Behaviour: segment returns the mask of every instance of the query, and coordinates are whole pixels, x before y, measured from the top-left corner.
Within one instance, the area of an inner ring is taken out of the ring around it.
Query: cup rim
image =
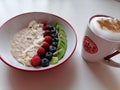
[[[89,21],[88,26],[95,35],[107,41],[114,42],[118,42],[116,43],[120,42],[120,40],[113,40],[105,38],[104,37],[97,34],[91,29],[89,25],[92,19],[96,17],[106,17],[115,18],[113,17],[108,15],[98,14],[96,15],[92,15],[94,16],[90,17]]]

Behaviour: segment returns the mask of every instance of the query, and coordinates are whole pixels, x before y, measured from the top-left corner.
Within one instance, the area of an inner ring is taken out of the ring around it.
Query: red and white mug
[[[120,62],[117,57],[116,61],[114,57],[119,56],[120,52],[119,49],[120,51],[120,40],[119,36],[120,32],[113,32],[112,36],[109,36],[110,33],[111,35],[111,31],[107,33],[106,34],[106,30],[104,34],[104,31],[100,31],[100,32],[96,30],[94,30],[98,28],[98,26],[94,26],[96,27],[93,26],[97,24],[90,24],[93,23],[95,20],[95,18],[107,18],[111,19],[109,18],[113,19],[113,17],[105,15],[96,15],[92,16],[89,20],[89,21],[86,32],[85,33],[83,40],[82,52],[82,56],[84,60],[91,62],[103,62],[109,65],[117,67],[120,67]],[[116,36],[117,34],[118,36],[118,37]]]

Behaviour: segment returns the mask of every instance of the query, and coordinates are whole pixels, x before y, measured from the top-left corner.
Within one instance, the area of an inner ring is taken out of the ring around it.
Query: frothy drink
[[[93,18],[92,18],[89,24],[90,29],[97,35],[105,39],[112,41],[120,41],[120,21],[117,19],[109,17],[95,17]]]

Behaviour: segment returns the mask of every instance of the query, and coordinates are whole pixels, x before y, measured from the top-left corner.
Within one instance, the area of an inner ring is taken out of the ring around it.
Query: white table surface
[[[86,63],[81,57],[81,55],[82,41],[87,24],[88,20],[92,15],[99,14],[104,14],[116,17],[120,19],[120,2],[117,2],[113,0],[0,0],[0,25],[1,25],[9,19],[19,14],[27,12],[39,11],[52,13],[57,15],[60,16],[68,21],[74,28],[76,30],[78,41],[77,47],[74,54],[73,55],[67,62],[58,67],[54,69],[42,72],[30,72],[20,71],[12,68],[8,66],[1,61],[0,62],[0,90],[120,90],[120,68],[111,67],[106,65],[103,65],[99,63]]]

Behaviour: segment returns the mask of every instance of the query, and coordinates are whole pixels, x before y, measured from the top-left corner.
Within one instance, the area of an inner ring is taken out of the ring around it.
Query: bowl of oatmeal
[[[3,62],[12,67],[20,70],[31,71],[41,71],[50,69],[60,65],[66,61],[71,57],[74,52],[76,48],[77,42],[77,38],[76,33],[72,26],[64,19],[56,15],[48,13],[42,12],[31,12],[27,13],[24,13],[16,16],[12,18],[3,24],[0,28],[0,58]]]

